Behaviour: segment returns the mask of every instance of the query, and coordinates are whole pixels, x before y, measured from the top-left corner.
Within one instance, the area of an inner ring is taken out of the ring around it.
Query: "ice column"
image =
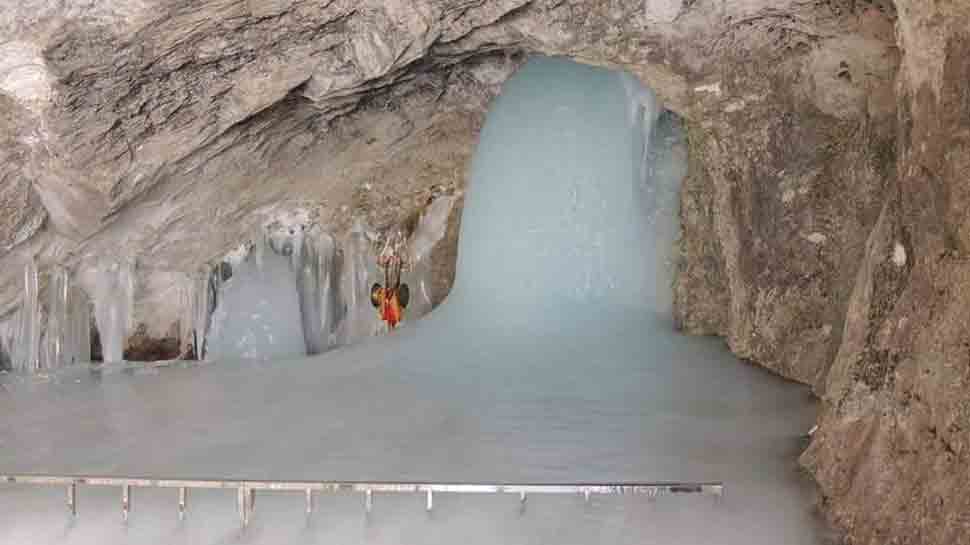
[[[448,225],[448,219],[458,197],[450,195],[437,197],[423,213],[409,243],[410,269],[402,274],[402,281],[409,286],[410,301],[404,315],[404,324],[411,322],[431,312],[433,299],[431,283],[432,279],[431,254],[433,249],[445,236]]]
[[[95,278],[93,295],[96,321],[101,340],[103,361],[108,362],[123,362],[123,353],[128,333],[132,330],[133,323],[134,275],[134,263],[130,258],[129,259],[111,260],[99,265]]]
[[[39,290],[38,273],[36,264],[32,258],[24,267],[23,280],[23,300],[20,311],[20,320],[17,338],[14,343],[13,364],[14,369],[24,372],[33,372],[39,370],[40,364],[41,317],[39,303]]]
[[[447,222],[457,198],[451,195],[439,197],[430,203],[421,216],[414,233],[409,243],[409,253],[412,261],[419,261],[429,258],[433,248],[444,236],[447,230]]]
[[[191,285],[192,343],[196,359],[201,360],[205,358],[207,347],[206,339],[209,328],[210,304],[210,278],[212,274],[209,267],[205,264],[200,271],[193,276]]]
[[[338,344],[343,345],[351,344],[378,334],[387,329],[372,306],[370,299],[370,291],[372,284],[378,280],[376,266],[365,227],[362,221],[356,220],[343,244],[343,259],[340,282],[341,305],[343,310],[343,316],[338,331]]]
[[[5,370],[11,370],[13,365],[13,353],[17,330],[19,327],[19,314],[15,313],[4,321],[0,323],[0,371]]]
[[[45,367],[49,369],[55,369],[72,363],[73,357],[69,324],[70,278],[68,270],[62,266],[55,266],[51,269],[48,290],[48,313],[47,330],[45,336]]]
[[[533,324],[576,313],[587,314],[592,306],[661,311],[659,284],[669,291],[669,279],[659,279],[656,256],[643,245],[656,236],[648,230],[643,192],[642,163],[650,121],[657,118],[656,106],[648,89],[630,89],[629,77],[584,66],[564,66],[565,60],[547,59],[531,61],[505,88],[490,111],[475,154],[463,215],[455,285],[447,302],[476,308],[481,320],[493,314],[498,324],[511,316]]]
[[[289,246],[292,241],[284,237],[268,241],[260,234],[250,255],[235,267],[231,278],[227,280],[220,291],[218,304],[211,318],[211,329],[206,336],[207,359],[245,358],[252,359],[284,358],[306,355],[307,350],[300,310],[300,299],[292,266],[293,248]],[[281,250],[287,252],[288,256],[280,255]]]
[[[43,366],[48,369],[54,369],[77,363],[90,361],[90,305],[86,295],[74,282],[74,277],[68,269],[57,264],[51,269],[48,290],[48,310],[47,327],[44,338]]]
[[[72,363],[82,363],[91,361],[91,303],[85,292],[79,286],[71,285],[69,293],[68,313],[67,326],[68,346],[73,356]]]
[[[205,339],[205,351],[213,359],[232,357],[255,358],[283,357],[322,353],[336,346],[350,344],[388,331],[370,300],[371,286],[385,280],[377,267],[373,241],[376,236],[359,218],[340,242],[318,226],[270,224],[255,231],[251,248],[241,247],[225,257],[233,264],[233,273],[224,286],[216,279],[209,291],[203,290],[203,279],[193,288],[192,315],[196,339]],[[446,233],[448,219],[457,198],[453,196],[442,196],[432,202],[420,217],[406,248],[410,268],[401,278],[410,287],[410,301],[405,313],[405,322],[416,319],[430,311],[432,302],[430,252]],[[207,328],[203,308],[214,309]],[[293,343],[298,338],[305,344],[299,351]],[[221,273],[212,278],[224,278]]]
[[[300,299],[300,309],[308,354],[318,354],[326,351],[334,345],[337,299],[336,281],[337,277],[336,245],[332,237],[318,229],[313,229],[301,238],[301,249],[293,260],[297,289]]]

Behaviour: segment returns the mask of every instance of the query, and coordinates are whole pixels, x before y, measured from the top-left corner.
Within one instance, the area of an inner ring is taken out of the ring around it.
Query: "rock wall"
[[[895,2],[895,44],[886,40],[881,74],[856,95],[831,86],[822,100],[806,101],[803,92],[828,74],[849,84],[858,81],[859,58],[846,53],[838,62],[816,44],[803,60],[809,69],[799,72],[774,63],[753,69],[740,62],[724,66],[719,83],[706,86],[712,100],[733,89],[733,102],[714,101],[708,113],[692,116],[692,170],[682,197],[683,259],[676,291],[680,324],[690,332],[723,335],[734,352],[784,375],[811,384],[823,400],[819,427],[801,461],[820,484],[822,509],[852,543],[970,543],[970,502],[964,492],[970,485],[970,304],[970,183],[966,174],[970,161],[970,59],[969,6],[956,2],[925,3]],[[852,37],[880,40],[885,32],[873,23]],[[859,49],[835,46],[843,53]]]
[[[167,299],[164,279],[222,255],[268,216],[297,211],[338,231],[357,213],[376,225],[403,216],[435,185],[460,189],[486,106],[527,53],[563,54],[588,63],[627,69],[651,86],[688,126],[692,164],[682,195],[683,233],[675,295],[677,320],[686,332],[722,335],[737,355],[811,386],[824,402],[820,426],[801,462],[819,481],[823,508],[851,543],[967,543],[970,530],[968,451],[970,447],[970,213],[970,92],[970,16],[965,2],[901,0],[501,0],[388,2],[375,0],[29,1],[0,12],[0,318],[18,304],[19,263],[34,255],[42,269],[121,253],[138,257],[141,337],[164,339],[179,313]],[[459,217],[456,213],[445,245],[435,251],[439,298],[450,284]]]
[[[899,110],[896,122],[897,167],[883,194],[880,217],[868,235],[863,262],[858,269],[845,320],[844,338],[826,381],[819,433],[801,460],[818,479],[828,511],[838,525],[847,529],[854,543],[970,543],[970,400],[970,232],[970,87],[970,6],[960,2],[931,3],[899,1],[898,33],[904,56],[897,84]]]

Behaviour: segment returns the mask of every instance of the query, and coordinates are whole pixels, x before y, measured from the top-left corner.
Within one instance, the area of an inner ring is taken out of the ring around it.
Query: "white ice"
[[[336,333],[339,272],[337,266],[335,241],[330,235],[317,229],[313,229],[302,237],[302,247],[298,259],[293,261],[296,277],[296,285],[300,303],[300,309],[307,354],[319,354],[327,351],[336,344]]]
[[[532,497],[524,514],[511,497],[440,495],[430,516],[418,496],[377,496],[373,515],[365,517],[360,496],[341,495],[318,497],[317,512],[306,521],[301,494],[261,494],[252,527],[240,533],[232,491],[200,492],[191,497],[187,522],[177,522],[174,490],[135,490],[131,522],[121,525],[119,490],[82,487],[77,520],[69,522],[63,490],[0,485],[0,543],[424,543],[461,544],[574,543],[794,545],[820,542],[809,501],[811,492],[794,462],[815,408],[807,390],[735,360],[716,339],[686,338],[673,332],[663,287],[669,267],[652,249],[672,242],[655,240],[642,184],[641,161],[648,127],[630,121],[628,95],[618,74],[557,59],[534,59],[510,80],[489,113],[474,160],[462,223],[456,286],[449,298],[426,318],[389,335],[308,359],[227,361],[144,374],[73,372],[55,382],[0,394],[0,433],[0,472],[78,473],[203,478],[529,482],[720,480],[728,487],[723,501],[697,497],[595,497],[589,506],[577,497]]]
[[[296,277],[291,265],[289,257],[281,255],[271,248],[266,248],[258,252],[260,256],[258,260],[254,257],[245,260],[234,269],[232,277],[219,290],[219,300],[211,320],[212,327],[206,339],[207,347],[206,359],[216,360],[242,358],[269,359],[302,356],[307,353],[300,311],[300,301],[297,291]]]
[[[25,265],[23,275],[23,288],[22,303],[18,313],[19,321],[18,333],[12,343],[13,367],[16,370],[29,372],[39,370],[41,366],[40,358],[41,354],[40,347],[41,343],[42,329],[38,270],[35,262],[32,258]]]
[[[103,361],[115,363],[124,361],[123,353],[125,341],[133,329],[133,312],[135,283],[134,260],[127,257],[101,260],[92,267],[84,268],[78,275],[93,303],[95,320],[102,348]]]
[[[39,276],[36,264],[31,260],[24,266],[22,304],[17,310],[0,323],[0,370],[10,370],[22,376],[38,373],[45,375],[62,367],[90,361],[90,303],[86,294],[76,283],[74,274],[66,268],[59,266],[52,267],[47,281],[46,296],[41,298]],[[44,298],[47,302],[46,307],[41,304]]]
[[[337,331],[337,343],[341,345],[354,344],[384,332],[386,327],[370,304],[370,293],[371,287],[378,277],[377,267],[365,225],[358,219],[342,241],[343,254],[339,286],[340,292],[341,316]]]
[[[51,269],[47,291],[48,297],[46,330],[44,334],[43,351],[44,368],[51,370],[83,362],[89,362],[91,358],[90,353],[91,344],[90,331],[90,303],[87,296],[76,283],[73,274],[66,267],[56,266]]]

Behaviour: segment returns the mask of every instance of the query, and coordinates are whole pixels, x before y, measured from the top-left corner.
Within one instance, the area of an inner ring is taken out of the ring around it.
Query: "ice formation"
[[[189,312],[188,322],[191,326],[186,329],[190,336],[191,345],[197,359],[205,359],[208,347],[207,339],[209,334],[210,318],[215,304],[214,300],[218,290],[213,290],[213,272],[209,266],[205,265],[195,275],[189,275],[187,291],[188,295],[187,299]]]
[[[337,284],[339,270],[337,256],[337,247],[332,236],[315,228],[302,237],[302,248],[299,260],[294,260],[296,271],[296,287],[299,295],[301,316],[307,353],[312,355],[325,352],[336,344],[336,331],[338,295]]]
[[[44,352],[45,368],[55,369],[83,362],[89,362],[91,358],[90,311],[90,304],[86,295],[75,283],[70,270],[62,266],[56,266],[51,269],[48,288],[47,327],[44,336]]]
[[[201,359],[252,358],[265,359],[323,353],[337,346],[355,343],[388,331],[369,302],[370,287],[382,279],[375,264],[374,241],[381,235],[359,221],[342,238],[335,237],[318,224],[295,224],[290,221],[281,227],[278,221],[255,230],[251,241],[228,253],[223,261],[201,266],[197,272],[184,274],[184,280],[175,280],[183,310],[179,323],[183,355]],[[25,264],[23,301],[18,311],[0,324],[0,370],[9,368],[23,374],[46,372],[91,359],[90,309],[92,300],[104,362],[123,362],[126,338],[134,331],[135,260],[129,257],[87,256],[75,271],[56,263],[41,274],[33,260]],[[410,323],[431,310],[429,252],[444,235],[455,196],[439,196],[420,217],[407,249],[411,266],[403,278],[413,290],[406,318]],[[42,276],[47,279],[46,297],[40,292]],[[167,273],[182,279],[182,273]]]
[[[533,59],[510,80],[489,113],[474,160],[461,229],[456,287],[438,310],[393,335],[299,361],[232,361],[143,375],[79,375],[45,389],[0,396],[0,413],[23,415],[0,421],[0,442],[17,445],[0,451],[0,469],[11,472],[105,473],[177,477],[300,480],[403,480],[461,482],[579,482],[724,480],[728,495],[720,502],[694,497],[605,497],[585,505],[581,497],[533,498],[524,513],[510,497],[442,495],[429,517],[419,496],[377,497],[373,516],[364,516],[362,498],[345,493],[319,497],[317,513],[307,519],[300,494],[261,495],[253,524],[241,533],[231,491],[215,490],[193,496],[186,524],[178,523],[172,490],[138,490],[132,519],[122,527],[116,489],[87,489],[78,519],[67,527],[50,522],[66,515],[61,491],[0,486],[0,542],[121,543],[125,542],[210,543],[573,543],[794,545],[820,542],[805,486],[794,465],[801,434],[813,423],[813,405],[806,390],[734,359],[717,340],[686,338],[673,332],[662,287],[671,279],[666,257],[653,251],[675,241],[652,231],[663,191],[651,197],[645,189],[675,189],[681,167],[655,170],[652,178],[643,176],[642,159],[650,116],[631,123],[629,95],[619,74],[558,59]],[[658,154],[669,153],[677,138],[655,138],[652,147]]]
[[[51,267],[46,279],[46,292],[41,291],[41,275],[35,262],[30,259],[24,266],[22,303],[18,310],[0,325],[0,369],[8,368],[20,374],[48,373],[73,364],[90,361],[90,304],[85,292],[76,284],[74,272],[63,266]]]
[[[131,258],[103,259],[94,269],[92,295],[96,322],[101,342],[103,362],[124,362],[124,351],[126,339],[133,328],[133,313],[135,282],[134,262]]]
[[[23,301],[19,311],[19,331],[14,345],[13,368],[22,371],[36,371],[40,369],[41,317],[38,270],[35,262],[31,260],[25,265],[23,281]]]
[[[429,312],[432,306],[430,252],[443,237],[456,196],[443,194],[431,201],[417,218],[412,232],[402,233],[402,225],[392,225],[381,230],[372,228],[358,218],[344,236],[336,237],[318,225],[271,225],[257,230],[247,251],[232,251],[232,276],[224,286],[208,296],[220,299],[210,320],[213,329],[196,334],[210,346],[204,359],[248,358],[265,359],[323,353],[335,347],[353,344],[387,333],[388,329],[372,305],[370,294],[373,285],[385,281],[377,263],[378,248],[388,236],[400,235],[409,265],[401,277],[409,286],[411,295],[405,314],[405,323],[411,323]],[[195,315],[194,323],[203,323],[205,316]]]
[[[273,247],[259,250],[260,258],[243,260],[232,272],[232,277],[223,285],[212,321],[212,332],[207,336],[208,351],[205,358],[215,360],[241,358],[264,359],[293,357],[307,355],[295,275],[289,256],[280,255]]]
[[[48,317],[44,343],[45,359],[48,365],[52,367],[60,367],[71,362],[65,360],[67,352],[68,332],[69,327],[68,322],[69,315],[70,287],[68,271],[64,267],[58,266],[51,271],[48,289]]]

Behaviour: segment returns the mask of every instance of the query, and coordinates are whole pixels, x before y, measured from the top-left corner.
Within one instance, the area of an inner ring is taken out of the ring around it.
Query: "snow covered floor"
[[[617,338],[646,338],[645,332],[665,324],[621,318],[609,334],[511,329],[479,333],[504,336],[505,346],[478,346],[463,339],[437,339],[435,347],[453,358],[434,362],[407,356],[410,343],[423,342],[422,331],[449,317],[447,307],[408,331],[312,359],[267,363],[237,361],[137,375],[109,374],[96,381],[82,373],[62,384],[0,397],[0,411],[7,416],[0,424],[0,468],[7,473],[23,472],[297,480],[385,480],[525,482],[724,480],[728,491],[719,505],[710,498],[599,497],[588,507],[577,497],[535,496],[520,516],[516,497],[439,495],[429,519],[421,495],[378,496],[371,519],[366,521],[360,495],[321,496],[311,527],[306,528],[302,494],[259,495],[254,525],[244,542],[449,543],[459,540],[474,543],[816,543],[808,493],[795,464],[800,437],[813,423],[813,405],[807,391],[735,360],[717,343],[669,335],[667,343],[616,343]],[[119,490],[81,487],[80,518],[69,528],[63,488],[0,487],[0,543],[232,543],[240,530],[232,491],[192,492],[187,523],[177,523],[174,490],[134,490],[134,514],[127,528],[121,526]],[[556,333],[567,333],[540,358],[522,360],[539,338]],[[469,360],[490,361],[489,366],[463,366]]]

